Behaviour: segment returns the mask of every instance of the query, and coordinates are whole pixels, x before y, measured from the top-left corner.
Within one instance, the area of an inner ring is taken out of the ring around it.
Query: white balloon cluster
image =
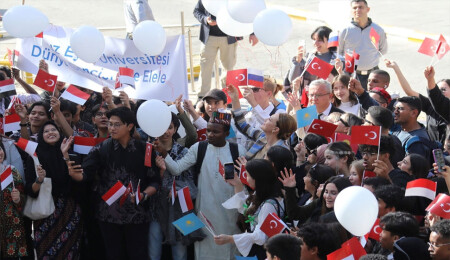
[[[266,5],[264,0],[201,0],[206,10],[217,18],[217,24],[222,31],[228,35],[237,37],[249,35],[253,32],[262,43],[272,46],[277,46],[281,45],[287,41],[292,31],[292,22],[288,15],[282,11],[277,9],[266,9]]]
[[[11,36],[19,38],[26,38],[33,37],[45,30],[49,24],[48,18],[40,11],[32,6],[24,5],[20,5],[8,9],[3,18],[3,25],[5,29]],[[93,63],[97,61],[103,53],[105,46],[105,40],[103,35],[97,28],[90,26],[81,26],[73,33],[70,39],[70,44],[75,54],[82,60],[89,63]],[[152,21],[143,21],[137,25],[133,33],[134,39],[134,43],[138,50],[144,53],[152,55],[158,55],[163,51],[166,43],[166,36],[165,31],[159,23]]]

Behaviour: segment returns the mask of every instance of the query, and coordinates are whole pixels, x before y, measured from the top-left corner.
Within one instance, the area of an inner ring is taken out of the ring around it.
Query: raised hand
[[[291,187],[291,188],[296,186],[295,174],[293,174],[292,169],[289,169],[289,171],[285,168],[284,167],[284,172],[282,171],[280,171],[281,177],[278,177],[281,183],[282,181],[283,186],[287,187]]]
[[[61,148],[60,146],[61,151],[63,154],[63,155],[68,153],[70,147],[73,142],[74,138],[74,136],[70,136],[69,138],[64,138],[61,144]]]

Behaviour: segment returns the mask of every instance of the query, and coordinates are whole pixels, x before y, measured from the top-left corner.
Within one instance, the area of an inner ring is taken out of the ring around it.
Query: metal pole
[[[219,59],[218,55],[216,55],[215,64],[215,79],[216,87],[217,89],[221,89],[219,70]]]
[[[190,72],[191,88],[191,92],[195,92],[195,85],[194,70],[193,61],[192,38],[192,34],[190,26],[188,29],[188,40],[189,54]]]

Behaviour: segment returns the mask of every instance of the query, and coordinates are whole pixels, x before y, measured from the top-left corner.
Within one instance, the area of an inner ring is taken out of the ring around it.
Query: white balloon
[[[215,16],[217,16],[219,11],[222,7],[226,7],[227,3],[227,0],[202,0],[202,3],[205,9],[211,14]]]
[[[105,40],[103,34],[96,28],[92,26],[81,26],[76,30],[72,33],[70,40],[70,44],[73,51],[77,56],[79,58],[84,61],[89,63],[93,63],[97,61],[103,53],[105,48]]]
[[[181,119],[180,121],[180,125],[177,132],[180,136],[182,138],[186,136],[186,133],[185,129],[181,123]],[[172,112],[177,115],[178,113],[178,111],[175,104],[171,105],[169,107],[171,111]]]
[[[138,50],[144,53],[152,55],[158,55],[164,50],[166,43],[166,34],[164,29],[158,22],[152,21],[147,20],[139,23],[135,28],[133,34],[133,41]]]
[[[290,18],[286,13],[281,10],[277,9],[266,9],[262,11],[255,17],[253,25],[255,35],[261,42],[267,45],[273,46],[277,46],[281,45],[287,41],[292,31],[292,22]]]
[[[164,102],[154,99],[150,99],[152,100],[145,101],[139,108],[137,112],[137,120],[141,129],[147,134],[152,137],[158,137],[162,135],[166,132],[170,125],[171,121],[171,112],[168,106]]]
[[[263,0],[229,0],[227,5],[230,16],[235,20],[242,23],[252,23],[258,13],[266,8],[265,1]]]
[[[349,232],[356,236],[362,236],[368,233],[373,226],[377,218],[378,212],[378,202],[372,192],[360,186],[353,186],[346,188],[339,193],[334,204],[334,212],[340,224]]]
[[[237,21],[232,18],[228,12],[227,8],[223,7],[225,8],[220,9],[220,10],[216,18],[217,22],[217,24],[219,27],[221,31],[230,36],[238,37],[250,35],[253,31],[253,24],[251,23],[242,23]]]
[[[48,19],[42,12],[35,8],[31,6],[25,5],[11,7],[3,16],[3,25],[5,29],[11,36],[19,38],[24,38],[33,37],[38,34],[45,30],[49,23]]]

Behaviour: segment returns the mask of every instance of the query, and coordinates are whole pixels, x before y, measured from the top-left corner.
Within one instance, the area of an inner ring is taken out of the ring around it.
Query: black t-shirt
[[[209,35],[211,36],[222,37],[226,37],[227,35],[223,32],[222,32],[218,26],[218,25],[214,26],[210,26],[210,28]],[[216,17],[212,15],[211,14],[211,19],[216,21]]]

